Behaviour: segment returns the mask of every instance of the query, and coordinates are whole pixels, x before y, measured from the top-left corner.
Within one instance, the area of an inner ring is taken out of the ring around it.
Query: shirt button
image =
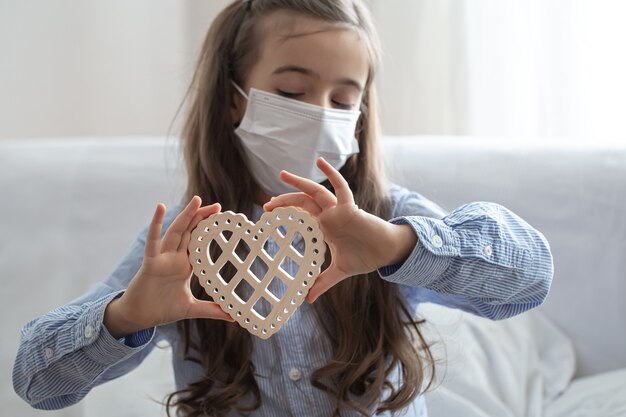
[[[434,235],[432,238],[432,243],[435,248],[441,248],[443,245],[443,241],[441,237],[437,235]]]
[[[45,348],[44,353],[45,357],[48,359],[52,358],[54,352],[52,348]]]
[[[93,329],[91,325],[86,325],[84,331],[84,336],[89,339],[92,335],[93,333]]]
[[[289,372],[289,378],[293,381],[298,381],[301,377],[301,373],[299,369],[295,368],[291,368]]]
[[[492,247],[489,245],[488,245],[484,247],[483,251],[486,256],[491,256],[493,252]]]

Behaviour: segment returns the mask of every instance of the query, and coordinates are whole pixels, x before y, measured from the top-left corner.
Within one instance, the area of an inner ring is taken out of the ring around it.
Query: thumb
[[[235,321],[228,313],[224,312],[218,303],[210,301],[194,300],[191,305],[188,312],[188,319],[193,318],[206,318],[229,321],[230,323]]]
[[[332,264],[318,276],[314,284],[310,289],[306,297],[307,301],[311,304],[320,296],[335,285],[348,277],[348,275],[336,267],[334,263],[330,263]]]

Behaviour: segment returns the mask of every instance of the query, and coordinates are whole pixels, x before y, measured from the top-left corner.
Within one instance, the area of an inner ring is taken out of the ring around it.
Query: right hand
[[[195,195],[172,223],[161,241],[161,230],[166,208],[162,203],[158,204],[147,234],[143,263],[122,296],[111,301],[105,310],[104,324],[112,335],[117,338],[148,328],[189,318],[207,318],[234,321],[217,303],[199,300],[193,296],[190,287],[190,280],[192,276],[192,268],[189,262],[187,249],[192,231],[200,221],[221,210],[219,203],[201,208],[201,198]]]

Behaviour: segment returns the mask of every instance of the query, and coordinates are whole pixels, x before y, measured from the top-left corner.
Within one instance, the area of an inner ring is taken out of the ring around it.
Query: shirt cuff
[[[145,345],[151,341],[153,337],[155,332],[155,328],[148,328],[150,329],[145,329],[124,337],[119,341],[129,347],[134,348],[141,347]]]
[[[122,295],[123,291],[120,291],[97,300],[85,315],[85,319],[80,319],[90,324],[83,326],[77,326],[78,330],[82,329],[82,334],[77,334],[77,340],[83,344],[82,351],[92,360],[102,365],[111,365],[127,357],[140,350],[153,339],[155,332],[155,328],[145,329],[119,339],[114,338],[103,323],[103,318],[106,307],[112,300]]]
[[[431,221],[436,220],[419,216],[406,216],[389,220],[394,224],[407,224],[411,226],[418,237],[417,244],[405,261],[400,263],[383,267],[378,270],[380,277],[388,281],[409,286],[425,286],[442,275],[451,264],[451,256],[458,255],[458,238],[450,227],[439,221],[436,225]]]

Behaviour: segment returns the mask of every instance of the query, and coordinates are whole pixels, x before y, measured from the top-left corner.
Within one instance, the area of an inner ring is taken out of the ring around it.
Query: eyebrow
[[[310,69],[294,65],[286,65],[278,68],[272,73],[276,75],[281,74],[287,72],[294,72],[302,74],[316,79],[320,78],[319,74],[314,71]],[[353,79],[348,78],[344,78],[337,81],[339,84],[351,86],[356,87],[359,91],[363,91],[363,87],[361,83]]]

